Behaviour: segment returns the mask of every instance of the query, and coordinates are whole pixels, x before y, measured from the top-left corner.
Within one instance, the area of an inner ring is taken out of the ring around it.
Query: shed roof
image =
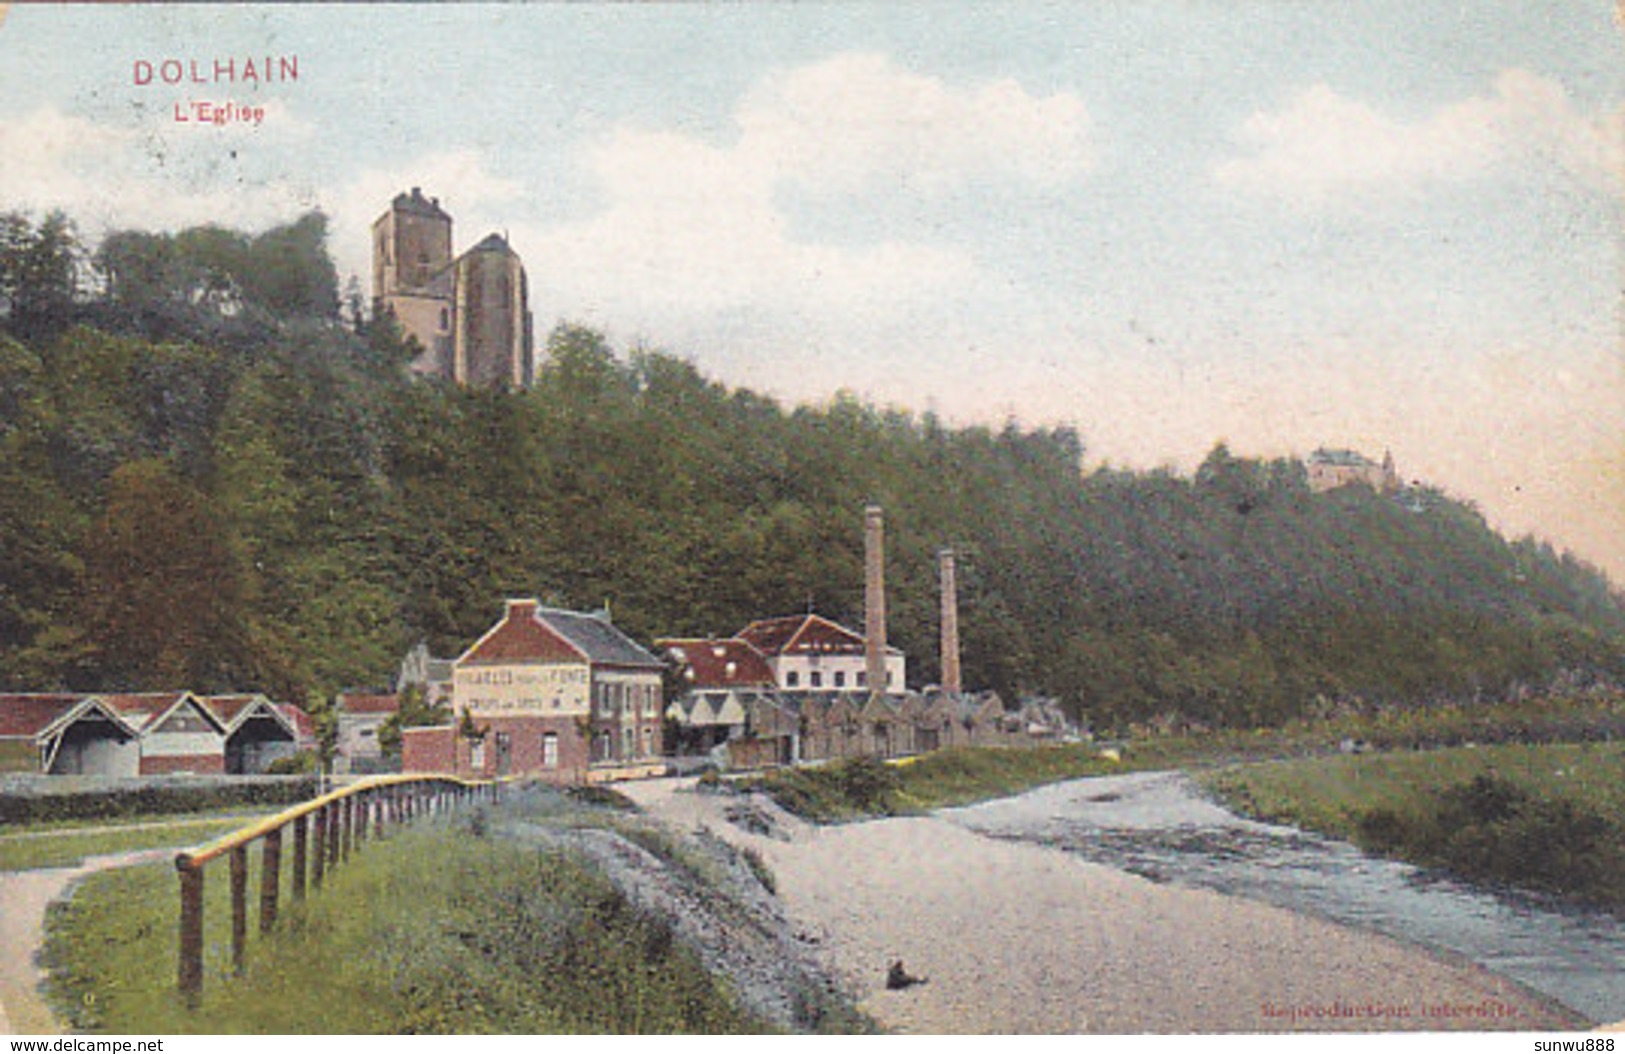
[[[142,731],[154,727],[172,712],[195,698],[188,691],[114,694],[103,694],[98,697],[135,728]],[[224,722],[205,705],[198,703],[198,708],[210,722],[224,730]]]
[[[15,693],[0,695],[0,738],[33,738],[83,699],[85,695],[77,693]]]

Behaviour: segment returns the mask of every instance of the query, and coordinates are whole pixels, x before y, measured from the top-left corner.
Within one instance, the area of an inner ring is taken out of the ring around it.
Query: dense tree
[[[247,627],[253,585],[238,560],[226,528],[207,497],[176,477],[163,462],[139,459],[120,466],[111,477],[106,508],[85,534],[80,553],[84,568],[79,619],[92,646],[97,682],[144,690],[186,687],[205,691],[225,690],[259,679]]]
[[[341,688],[386,683],[413,641],[452,655],[491,623],[504,595],[526,594],[576,609],[610,605],[617,622],[638,637],[729,634],[754,618],[809,610],[862,625],[862,506],[879,501],[887,511],[890,640],[907,651],[916,684],[937,678],[937,549],[958,551],[965,681],[1005,693],[1048,692],[1105,728],[1148,720],[1248,726],[1352,702],[1387,705],[1494,697],[1552,681],[1625,677],[1625,603],[1599,573],[1532,539],[1507,543],[1471,508],[1425,487],[1384,495],[1359,486],[1313,494],[1300,462],[1248,460],[1219,444],[1191,476],[1085,468],[1083,439],[1069,428],[963,427],[872,406],[848,394],[793,409],[705,377],[693,364],[648,347],[620,355],[598,331],[562,324],[549,335],[533,389],[485,391],[407,379],[410,351],[388,318],[345,326],[319,215],[258,236],[207,227],[167,235],[121,232],[98,251],[105,287],[79,291],[71,317],[96,323],[0,336],[0,687],[254,687],[315,705]],[[13,216],[0,234],[10,276],[43,230]],[[67,245],[65,220],[48,237]]]

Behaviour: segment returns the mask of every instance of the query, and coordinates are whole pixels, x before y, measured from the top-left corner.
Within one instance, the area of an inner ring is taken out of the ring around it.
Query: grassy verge
[[[206,984],[200,1008],[188,1011],[173,989],[176,880],[168,864],[110,872],[92,878],[49,918],[45,957],[52,1003],[74,1028],[129,1033],[689,1033],[761,1032],[664,924],[635,912],[609,882],[564,854],[519,846],[431,822],[367,846],[317,894],[292,908],[282,926],[264,940],[253,937],[245,976],[229,977],[229,919],[223,870],[206,880]]]
[[[199,817],[195,816],[133,819],[113,824],[53,824],[0,834],[0,871],[17,871],[43,868],[75,866],[88,857],[154,848],[182,848],[203,842],[241,826],[258,813],[234,813],[229,816]]]
[[[784,808],[814,822],[829,823],[879,816],[909,814],[1006,795],[1060,780],[1125,771],[1125,763],[1104,758],[1097,747],[1072,745],[1034,748],[955,748],[892,763],[857,757],[820,766],[776,770],[760,777],[759,784]]]
[[[1368,850],[1454,873],[1468,880],[1550,894],[1568,901],[1625,913],[1625,825],[1617,818],[1625,816],[1625,743],[1511,745],[1302,759],[1243,766],[1210,773],[1203,782],[1231,806],[1246,814],[1343,837]]]

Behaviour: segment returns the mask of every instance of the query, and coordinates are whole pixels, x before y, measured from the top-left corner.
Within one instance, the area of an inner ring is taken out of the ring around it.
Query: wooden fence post
[[[247,920],[248,851],[246,846],[238,846],[230,850],[229,861],[231,904],[231,940],[233,972],[240,975],[244,968],[246,954]]]
[[[294,832],[292,890],[292,896],[296,901],[304,898],[306,891],[308,828],[307,816],[301,815],[293,820]]]
[[[327,835],[327,864],[329,872],[336,870],[339,860],[340,839],[342,830],[342,802],[328,804],[327,809],[329,813]]]
[[[180,902],[178,976],[178,986],[189,1007],[196,1008],[201,995],[203,980],[202,966],[203,950],[203,873],[201,868],[194,869],[183,856],[177,860],[180,885]]]
[[[269,933],[278,918],[281,857],[282,829],[279,827],[267,833],[263,841],[261,861],[260,911],[259,928],[261,935]]]
[[[328,837],[328,819],[326,806],[320,806],[314,812],[314,819],[311,850],[312,861],[311,887],[319,890],[325,877]]]

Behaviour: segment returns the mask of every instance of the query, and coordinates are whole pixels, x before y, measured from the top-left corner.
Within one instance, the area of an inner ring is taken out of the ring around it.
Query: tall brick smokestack
[[[959,694],[962,690],[960,662],[955,555],[952,549],[945,549],[939,552],[941,603],[940,625],[941,639],[941,687],[947,694]]]
[[[871,693],[884,694],[887,690],[886,667],[886,615],[884,565],[884,530],[883,511],[880,506],[870,505],[865,508],[865,553],[866,585],[865,608],[865,664],[867,685]]]

